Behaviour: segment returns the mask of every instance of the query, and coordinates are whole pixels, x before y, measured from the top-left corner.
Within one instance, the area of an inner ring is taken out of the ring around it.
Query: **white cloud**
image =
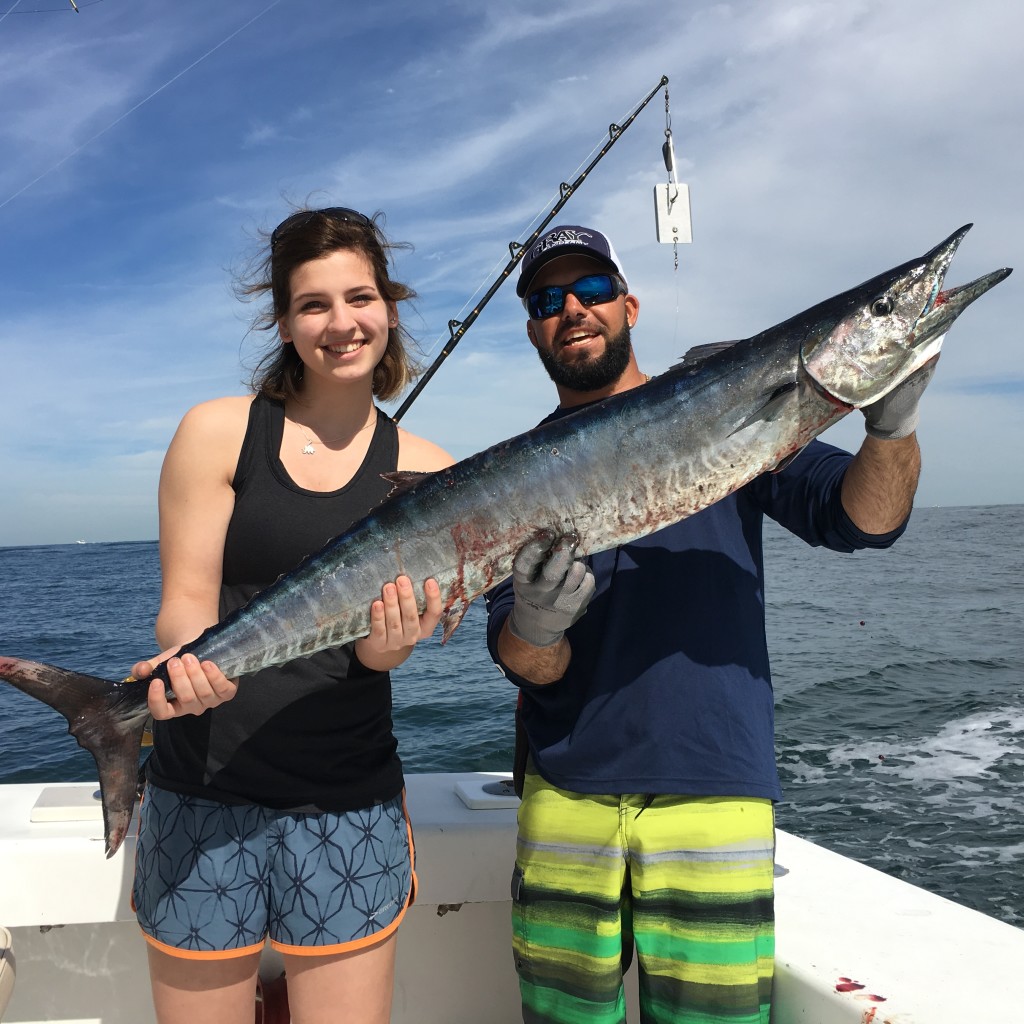
[[[1022,144],[1018,124],[1024,84],[1016,68],[1024,11],[996,0],[960,4],[878,0],[669,4],[637,0],[627,16],[609,0],[559,7],[533,0],[509,8],[450,1],[431,8],[390,0],[358,12],[309,0],[280,4],[215,50],[255,12],[180,0],[170,5],[95,5],[75,19],[0,21],[0,148],[15,155],[0,166],[0,203],[65,157],[62,166],[0,208],[0,340],[7,379],[19,381],[0,404],[0,471],[7,482],[0,543],[76,539],[88,519],[111,540],[153,535],[158,458],[185,407],[213,395],[240,391],[246,310],[230,295],[230,276],[293,201],[337,202],[386,212],[389,234],[416,247],[395,255],[399,272],[421,295],[404,319],[435,352],[509,260],[508,242],[523,239],[642,96],[667,73],[676,157],[692,198],[695,243],[673,251],[654,241],[652,186],[663,180],[664,98],[658,94],[557,216],[562,222],[599,224],[611,234],[643,305],[635,339],[643,368],[660,372],[693,344],[749,335],[928,248],[964,222],[975,222],[948,275],[953,284],[1020,261]],[[1024,483],[1001,458],[1024,442],[1019,399],[1022,364],[1011,308],[1015,277],[967,312],[951,334],[924,410],[922,501],[1024,501]],[[528,427],[550,409],[554,394],[524,336],[522,307],[505,284],[416,403],[403,423],[462,456]],[[99,138],[104,128],[170,80],[166,88]],[[856,417],[847,418],[843,443],[859,444]]]

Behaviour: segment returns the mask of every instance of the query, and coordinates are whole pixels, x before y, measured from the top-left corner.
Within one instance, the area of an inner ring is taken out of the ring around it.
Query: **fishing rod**
[[[663,75],[656,87],[650,92],[621,125],[613,123],[608,128],[608,140],[594,158],[571,184],[560,183],[560,198],[525,243],[509,242],[510,260],[478,303],[464,320],[453,319],[448,321],[449,338],[435,360],[422,375],[413,389],[392,418],[398,422],[434,374],[468,330],[484,307],[516,267],[525,252],[539,237],[546,227],[580,186],[594,168],[661,88],[665,87],[670,79]]]

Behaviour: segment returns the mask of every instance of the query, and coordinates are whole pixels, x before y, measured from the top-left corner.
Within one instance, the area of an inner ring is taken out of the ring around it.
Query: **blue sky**
[[[715,3],[654,0],[510,3],[287,0],[221,3],[199,0],[79,0],[79,15],[61,0],[0,0],[0,374],[0,545],[156,538],[156,485],[163,453],[183,412],[198,401],[243,390],[244,368],[266,339],[246,334],[251,309],[233,297],[232,276],[255,251],[257,230],[274,225],[296,201],[385,211],[389,235],[415,247],[399,256],[398,273],[420,296],[402,315],[429,357],[508,260],[508,242],[525,238],[607,136],[666,74],[679,179],[691,187],[694,243],[674,251],[655,239],[652,191],[667,176],[660,152],[666,125],[663,95],[657,96],[568,203],[557,220],[601,226],[612,236],[642,310],[634,338],[642,369],[659,373],[693,344],[748,336],[929,248],[965,222],[975,222],[948,275],[951,285],[1022,260],[1023,10],[1002,0],[867,0]],[[1022,269],[968,312],[950,334],[923,408],[921,505],[1024,502],[1024,359],[1017,317]],[[524,314],[509,284],[501,289],[402,421],[461,458],[529,427],[554,404],[554,393],[524,335]],[[855,413],[826,436],[847,447],[859,444],[862,421]]]

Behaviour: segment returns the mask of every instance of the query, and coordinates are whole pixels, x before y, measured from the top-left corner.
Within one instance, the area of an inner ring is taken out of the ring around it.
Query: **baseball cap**
[[[525,295],[531,282],[542,267],[555,258],[568,255],[580,255],[593,258],[607,265],[614,273],[623,276],[617,255],[609,239],[601,231],[577,225],[560,225],[551,229],[543,235],[528,249],[521,262],[521,269],[516,288],[517,295],[521,298]]]

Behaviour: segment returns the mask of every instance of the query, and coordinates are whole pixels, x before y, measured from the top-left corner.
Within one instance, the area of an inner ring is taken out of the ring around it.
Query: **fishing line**
[[[138,109],[167,88],[275,7],[284,0],[273,0],[267,6],[186,67],[118,117],[111,123],[88,139],[56,163],[0,203],[1,209],[74,157],[90,144],[105,134]]]
[[[571,183],[562,182],[559,187],[559,198],[552,208],[523,243],[516,241],[509,243],[510,259],[487,290],[480,302],[475,305],[465,320],[452,319],[448,321],[449,337],[438,356],[422,375],[413,389],[392,418],[398,422],[437,370],[458,343],[486,305],[518,264],[526,250],[535,242],[547,225],[562,208],[604,156],[661,88],[667,86],[668,76],[662,76],[657,86],[646,96],[621,125],[613,122],[608,128],[608,139],[598,148],[597,154]]]
[[[673,140],[669,90],[666,84],[665,91],[665,141],[662,147],[662,153],[668,176],[664,191],[664,218],[667,222],[672,216],[676,203],[681,201],[680,187],[677,176]],[[666,239],[661,237],[663,217],[659,192],[656,187],[655,192],[656,221],[658,225],[659,241],[671,240],[673,247],[673,265],[675,281],[675,309],[673,339],[673,345],[677,348],[680,324],[680,304],[681,284],[678,272],[679,268],[679,247],[682,209],[676,209],[677,218],[674,223],[666,224]],[[691,241],[691,237],[688,189],[685,201],[685,224],[686,234],[685,241]]]
[[[8,10],[4,14],[0,19],[0,24],[11,14],[21,1],[22,0],[14,0],[14,2]]]
[[[669,179],[666,186],[669,211],[680,196],[677,176],[671,125],[670,99],[668,89],[666,85],[665,94],[665,114],[666,126],[664,131],[665,139],[662,148],[664,162],[669,175]],[[678,234],[672,238],[674,265],[674,271],[678,273]]]
[[[35,8],[15,12],[20,15],[26,15],[44,13],[80,13],[82,8],[89,7],[99,3],[104,2],[104,0],[68,0],[65,4],[59,7],[41,8]],[[13,6],[3,17],[0,17],[0,24],[13,10]],[[19,0],[14,5],[16,7]]]

